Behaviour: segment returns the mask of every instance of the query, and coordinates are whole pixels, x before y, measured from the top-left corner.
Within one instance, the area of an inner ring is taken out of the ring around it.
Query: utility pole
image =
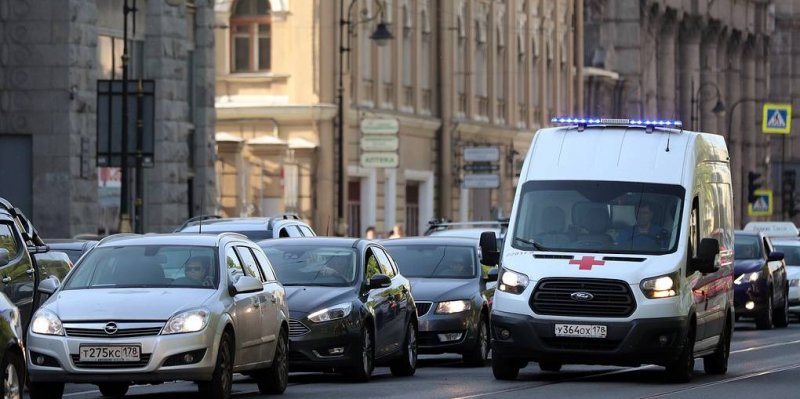
[[[128,185],[129,181],[128,166],[128,124],[129,120],[128,103],[128,64],[129,60],[128,49],[128,14],[136,11],[135,7],[129,7],[128,0],[124,0],[123,9],[123,43],[122,66],[122,113],[121,170],[120,220],[118,230],[119,233],[131,232],[131,222],[129,210],[129,189]]]

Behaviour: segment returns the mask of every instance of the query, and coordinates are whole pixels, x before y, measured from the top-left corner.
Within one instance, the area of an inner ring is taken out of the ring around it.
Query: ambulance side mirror
[[[488,266],[497,266],[499,262],[499,253],[497,245],[497,239],[495,233],[491,231],[481,233],[479,244],[481,252],[481,263]]]
[[[719,243],[717,239],[711,238],[703,238],[700,242],[698,247],[697,256],[690,261],[690,266],[694,271],[698,271],[704,274],[715,273],[720,268],[715,264],[716,257],[719,253]]]

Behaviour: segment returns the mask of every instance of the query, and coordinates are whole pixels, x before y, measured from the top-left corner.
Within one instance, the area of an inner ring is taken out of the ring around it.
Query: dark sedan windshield
[[[464,246],[416,245],[397,245],[387,244],[386,248],[396,261],[402,275],[406,277],[427,278],[470,278],[475,277],[477,268],[476,248]]]
[[[508,235],[513,247],[525,250],[537,249],[542,250],[625,253],[662,254],[677,250],[681,214],[685,189],[675,185],[605,181],[528,181],[522,187],[513,234]]]
[[[195,246],[151,245],[136,246],[102,247],[93,249],[78,266],[65,282],[64,289],[113,288],[139,287],[144,288],[167,287],[200,288],[215,288],[217,284],[217,265],[215,248]]]
[[[262,247],[274,268],[279,281],[286,286],[300,285],[309,286],[350,286],[354,284],[358,276],[357,257],[356,251],[350,247],[303,245],[285,245],[269,242],[271,243]]]
[[[761,251],[759,243],[760,239],[758,236],[744,235],[735,235],[734,256],[736,260],[759,259],[762,257]]]
[[[787,266],[800,266],[800,246],[796,245],[791,245],[775,243],[773,242],[774,247],[776,251],[784,253],[785,262]]]

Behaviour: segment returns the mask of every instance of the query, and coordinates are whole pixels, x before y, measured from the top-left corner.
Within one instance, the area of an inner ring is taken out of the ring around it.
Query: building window
[[[508,73],[506,69],[505,48],[504,42],[502,38],[503,32],[499,28],[497,31],[496,63],[495,80],[495,86],[498,100],[505,100],[505,89],[504,84],[505,78]]]
[[[360,181],[349,181],[347,188],[347,213],[348,211],[347,220],[347,236],[352,237],[361,237],[361,185]]]
[[[534,37],[532,45],[532,56],[530,64],[531,68],[529,76],[530,76],[530,84],[532,96],[533,101],[531,105],[533,108],[537,108],[540,104],[539,81],[540,73],[538,51],[538,47],[536,41]]]
[[[97,49],[98,53],[99,75],[99,79],[122,79],[122,57],[124,48],[124,42],[122,38],[100,35],[98,39]],[[129,57],[128,70],[128,79],[135,79],[143,78],[143,41],[128,39],[128,53]]]
[[[231,41],[231,72],[248,72],[269,71],[271,67],[271,27],[270,6],[268,0],[238,0],[235,5],[233,14],[230,21]]]
[[[405,217],[406,227],[406,236],[419,236],[419,184],[416,182],[408,182],[406,186],[406,213]]]
[[[402,74],[403,86],[409,87],[412,86],[412,65],[413,60],[412,53],[412,26],[408,8],[403,5],[403,18],[404,24],[403,28],[402,45],[403,60],[402,61],[403,69]]]

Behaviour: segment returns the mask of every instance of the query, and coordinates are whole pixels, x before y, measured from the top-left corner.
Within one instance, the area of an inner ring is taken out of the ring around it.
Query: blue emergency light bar
[[[595,125],[618,126],[633,126],[682,128],[683,125],[681,121],[675,120],[659,120],[627,119],[593,118],[559,117],[555,117],[551,119],[551,123],[563,125]]]

